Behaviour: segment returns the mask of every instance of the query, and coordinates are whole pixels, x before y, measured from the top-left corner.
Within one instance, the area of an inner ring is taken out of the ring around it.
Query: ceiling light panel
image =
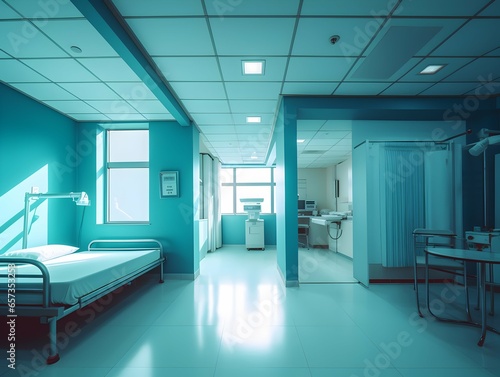
[[[250,61],[242,60],[242,71],[244,75],[263,75],[265,71],[265,61],[261,60],[262,61]]]
[[[439,65],[429,65],[419,72],[419,74],[426,75],[433,75],[435,74],[443,68],[444,68],[445,65],[441,64]]]

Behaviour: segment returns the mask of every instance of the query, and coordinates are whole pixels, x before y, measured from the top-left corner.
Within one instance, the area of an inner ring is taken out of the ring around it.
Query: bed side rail
[[[42,279],[42,281],[39,288],[22,289],[24,288],[17,286],[15,288],[17,292],[27,291],[41,294],[42,298],[42,305],[44,308],[48,308],[51,300],[50,281],[50,276],[47,267],[40,261],[28,258],[10,257],[0,257],[0,267],[4,266],[8,267],[12,265],[16,267],[12,272],[9,268],[4,271],[3,268],[0,272],[0,278],[1,280],[5,279],[5,282],[9,282],[10,279],[16,280],[20,278],[27,279]],[[27,274],[27,273],[18,272],[17,267],[22,266],[23,265],[34,265],[40,272],[40,274],[36,273]],[[0,284],[0,292],[5,293],[9,293],[9,284]],[[4,305],[0,300],[0,306]],[[7,298],[7,295],[3,296]]]
[[[160,250],[162,256],[164,255],[163,250],[163,246],[159,240],[153,239],[100,239],[91,241],[88,245],[88,250],[138,250],[151,248]]]

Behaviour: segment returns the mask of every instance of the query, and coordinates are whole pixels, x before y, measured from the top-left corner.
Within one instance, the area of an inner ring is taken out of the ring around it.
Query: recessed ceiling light
[[[262,61],[242,61],[242,67],[244,76],[245,75],[263,75],[264,73],[264,69],[265,61],[261,60]]]
[[[75,53],[82,53],[82,49],[79,47],[74,45],[70,47],[71,51]]]
[[[249,123],[261,123],[261,117],[259,116],[247,116],[246,118],[246,122]]]
[[[419,74],[426,74],[428,75],[437,73],[438,71],[442,69],[445,65],[444,64],[442,65],[429,65],[420,72]]]
[[[251,159],[256,160],[254,159],[258,159],[259,158],[255,155],[253,155],[252,154]]]
[[[297,143],[303,143],[305,140],[306,139],[297,139]]]

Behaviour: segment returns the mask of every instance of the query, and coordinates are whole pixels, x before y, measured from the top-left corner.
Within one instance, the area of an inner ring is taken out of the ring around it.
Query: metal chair
[[[425,257],[423,252],[424,248],[431,247],[456,247],[456,239],[457,235],[453,232],[449,230],[441,230],[417,228],[413,231],[414,241],[414,287],[416,294],[416,303],[419,316],[423,318],[419,303],[418,280],[418,266],[425,266]],[[469,300],[466,264],[460,261],[436,257],[429,256],[428,263],[430,269],[448,273],[450,274],[463,276],[463,281],[466,294],[466,311],[467,317],[470,321]],[[426,289],[427,303],[429,305],[429,290],[427,285]]]

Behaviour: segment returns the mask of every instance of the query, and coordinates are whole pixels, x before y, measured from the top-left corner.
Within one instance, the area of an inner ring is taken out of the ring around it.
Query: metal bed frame
[[[166,259],[162,245],[157,239],[136,239],[106,240],[102,239],[89,242],[88,251],[104,250],[146,250],[157,249],[161,252],[159,259],[144,266],[103,286],[98,289],[79,298],[76,304],[68,306],[53,305],[51,301],[51,294],[50,275],[48,269],[42,262],[27,258],[14,258],[4,257],[0,258],[0,265],[6,265],[13,264],[17,265],[30,264],[40,269],[40,274],[16,274],[16,278],[43,279],[38,289],[22,289],[22,287],[16,287],[16,293],[21,292],[40,294],[41,298],[40,304],[15,304],[15,314],[9,311],[8,301],[0,303],[0,314],[8,317],[39,317],[41,323],[49,325],[50,349],[46,364],[55,364],[60,358],[57,348],[57,321],[70,314],[101,298],[155,268],[160,266],[160,276],[159,283],[164,283],[163,264]],[[0,294],[7,298],[8,285],[0,287]],[[142,247],[118,247],[118,245],[130,245],[139,243]],[[1,273],[0,277],[7,278],[9,273]],[[144,245],[154,245],[152,248]],[[107,245],[107,247],[97,247]]]

